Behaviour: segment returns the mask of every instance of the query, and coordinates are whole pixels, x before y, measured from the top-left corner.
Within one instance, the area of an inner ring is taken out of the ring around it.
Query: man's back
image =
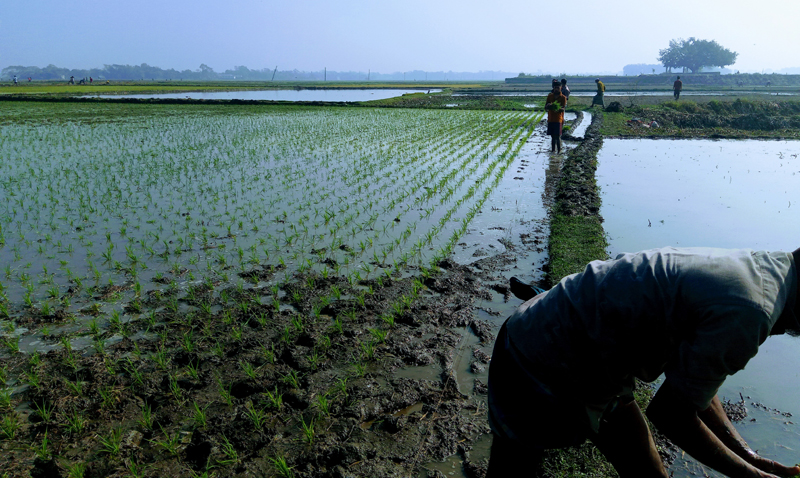
[[[667,248],[622,255],[612,261],[594,261],[583,272],[567,277],[545,294],[524,305],[508,322],[509,337],[525,358],[555,376],[569,376],[574,383],[563,384],[568,388],[597,390],[599,395],[619,393],[613,388],[636,377],[653,380],[666,368],[667,376],[681,377],[687,397],[699,403],[711,397],[726,376],[742,368],[757,351],[789,301],[793,302],[797,287],[792,254],[699,248],[676,249]]]

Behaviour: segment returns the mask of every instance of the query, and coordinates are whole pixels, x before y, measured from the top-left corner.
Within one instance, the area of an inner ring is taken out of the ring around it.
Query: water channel
[[[719,140],[606,140],[598,156],[597,180],[602,190],[602,214],[611,257],[619,253],[665,246],[700,246],[791,251],[800,246],[800,141]],[[734,401],[745,400],[749,416],[736,427],[749,443],[764,456],[792,465],[800,460],[800,424],[794,423],[800,416],[800,338],[776,336],[768,339],[744,370],[730,377],[720,390],[720,397]],[[687,477],[710,472],[691,460],[679,458],[671,469],[675,477]]]
[[[87,97],[114,98],[165,99],[243,100],[296,101],[354,102],[376,100],[398,97],[406,94],[421,93],[437,93],[442,89],[317,89],[275,90],[208,91],[193,92],[189,91],[174,93],[147,94],[105,95],[87,95]]]

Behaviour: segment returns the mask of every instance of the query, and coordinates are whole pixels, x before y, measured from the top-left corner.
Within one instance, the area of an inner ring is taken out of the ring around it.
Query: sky
[[[359,71],[390,73],[416,70],[437,71],[494,71],[578,73],[617,73],[627,64],[657,64],[658,51],[668,46],[670,39],[689,38],[712,40],[740,54],[731,69],[749,73],[800,66],[800,1],[745,2],[741,0],[701,0],[697,2],[608,0],[604,1],[566,0],[559,2],[508,0],[483,1],[423,0],[386,1],[348,0],[329,1],[307,0],[140,0],[132,3],[113,0],[5,0],[0,7],[0,68],[14,65],[43,67],[49,64],[69,68],[98,68],[106,64],[147,64],[164,68],[196,70],[202,62],[219,72],[242,65],[252,69]]]

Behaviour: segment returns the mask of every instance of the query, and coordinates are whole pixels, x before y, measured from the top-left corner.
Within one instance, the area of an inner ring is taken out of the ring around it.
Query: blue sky
[[[415,70],[473,71],[486,70],[580,73],[614,73],[631,63],[657,63],[658,50],[667,46],[670,39],[694,37],[716,41],[740,55],[732,70],[757,71],[800,66],[800,27],[800,0],[787,0],[759,3],[738,0],[679,2],[565,0],[561,2],[503,0],[497,1],[408,0],[400,2],[342,0],[337,2],[310,0],[230,0],[226,2],[201,0],[142,0],[135,2],[84,0],[7,0],[0,7],[0,68],[12,65],[87,68],[111,64],[148,64],[165,68],[196,69],[202,62],[219,71],[243,65],[253,68],[316,70],[399,72]]]

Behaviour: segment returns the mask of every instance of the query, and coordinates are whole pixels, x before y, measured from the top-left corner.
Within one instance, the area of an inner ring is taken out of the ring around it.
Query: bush
[[[610,112],[622,112],[624,109],[623,105],[620,102],[614,101],[607,106],[606,105],[605,111]]]

